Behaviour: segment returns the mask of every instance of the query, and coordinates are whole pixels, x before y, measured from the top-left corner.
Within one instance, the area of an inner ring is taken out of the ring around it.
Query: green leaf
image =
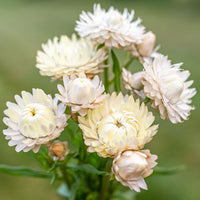
[[[83,164],[81,165],[69,165],[68,167],[72,169],[81,171],[92,174],[101,175],[108,175],[110,174],[105,171],[101,171],[97,169],[93,166],[89,164]]]
[[[145,98],[142,102],[146,104],[151,100],[151,99],[147,97],[145,97]]]
[[[11,175],[20,176],[34,177],[45,178],[51,178],[52,176],[52,175],[45,172],[40,171],[25,167],[15,167],[4,165],[0,165],[0,172],[6,173]]]
[[[116,92],[120,92],[121,90],[120,85],[120,81],[121,71],[119,62],[117,57],[112,49],[111,50],[111,55],[113,62],[113,72],[115,77],[114,78],[114,89]]]
[[[164,167],[157,167],[153,168],[153,174],[151,175],[172,175],[178,173],[186,168],[183,166],[178,166],[176,167],[170,167],[172,168]]]
[[[70,198],[70,192],[66,184],[64,183],[62,183],[57,190],[57,194],[61,196],[66,198]]]

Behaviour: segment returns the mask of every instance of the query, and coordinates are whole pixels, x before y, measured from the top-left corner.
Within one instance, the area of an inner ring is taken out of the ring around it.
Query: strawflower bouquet
[[[82,12],[80,19],[76,22],[75,33],[70,37],[66,35],[48,40],[37,53],[37,66],[42,76],[49,76],[54,80],[59,79],[58,92],[52,96],[37,88],[31,92],[22,91],[20,95],[15,95],[15,103],[7,102],[7,108],[4,112],[6,116],[2,121],[9,127],[3,131],[9,146],[14,146],[17,152],[24,152],[33,151],[43,170],[40,171],[25,167],[12,167],[5,165],[0,165],[0,171],[15,175],[50,178],[51,184],[55,182],[60,185],[57,190],[58,194],[68,199],[104,200],[109,199],[115,200],[120,199],[126,199],[125,194],[129,193],[129,199],[133,199],[136,193],[147,189],[145,178],[158,173],[167,173],[157,166],[157,156],[144,147],[158,131],[158,124],[154,124],[155,118],[152,112],[158,112],[161,118],[169,120],[174,124],[181,123],[189,117],[190,111],[194,109],[191,105],[191,99],[197,91],[190,87],[194,81],[188,81],[191,72],[181,69],[182,63],[172,64],[168,57],[158,52],[159,47],[155,47],[156,37],[152,31],[147,32],[140,19],[134,19],[134,11],[129,12],[126,8],[122,13],[112,7],[106,10],[96,3],[92,12]],[[141,70],[132,74],[132,62],[140,62]],[[124,55],[122,64],[121,60]]]

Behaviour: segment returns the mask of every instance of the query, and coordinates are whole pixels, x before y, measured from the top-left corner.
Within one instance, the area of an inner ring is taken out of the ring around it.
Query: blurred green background
[[[0,106],[0,115],[2,120],[3,112],[6,108],[5,101],[14,101],[14,95],[19,94],[23,90],[30,91],[34,88],[41,88],[47,93],[53,94],[57,92],[56,87],[56,82],[50,83],[50,78],[40,76],[38,69],[35,68],[35,59],[36,53],[41,47],[41,43],[46,42],[48,38],[52,38],[64,34],[71,35],[74,29],[75,21],[79,19],[79,15],[82,10],[92,10],[93,2],[101,2],[102,6],[106,8],[112,5],[122,11],[126,6],[129,10],[134,9],[137,17],[140,16],[148,30],[152,30],[157,36],[157,43],[161,45],[160,52],[169,56],[173,63],[184,62],[183,68],[191,71],[191,79],[195,80],[193,86],[200,90],[199,74],[200,72],[199,60],[200,46],[200,0],[194,0],[106,0],[99,1],[85,0],[76,0],[72,1],[56,0],[0,0]],[[150,148],[151,152],[159,156],[159,165],[166,166],[186,165],[186,170],[176,175],[168,176],[154,176],[147,179],[149,190],[143,191],[138,195],[138,199],[143,200],[157,199],[168,200],[200,200],[200,135],[199,131],[200,125],[199,121],[200,117],[199,104],[200,95],[197,93],[193,100],[196,110],[192,112],[190,119],[182,124],[174,125],[167,121],[162,121],[157,117],[160,126],[159,131],[150,144],[145,147]],[[50,185],[48,180],[28,178],[14,177],[0,173],[0,199],[5,200],[10,200],[61,199],[55,192],[55,185]],[[25,153],[16,153],[13,147],[8,147],[7,143],[2,133],[0,136],[0,163],[16,166],[21,165],[37,168],[39,169],[39,164],[35,161],[33,152]],[[1,132],[5,127],[1,120],[0,128]]]

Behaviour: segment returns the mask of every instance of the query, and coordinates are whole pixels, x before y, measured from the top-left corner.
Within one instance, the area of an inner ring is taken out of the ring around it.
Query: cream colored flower
[[[56,160],[60,160],[60,161],[64,160],[69,153],[71,151],[68,148],[68,142],[64,141],[66,142],[64,142],[57,140],[55,141],[50,145],[49,150],[49,155],[53,157],[55,161]]]
[[[158,158],[157,157],[156,155],[152,155],[149,150],[144,150],[138,151],[129,150],[121,152],[120,152],[118,156],[113,160],[113,163],[112,170],[115,175],[115,178],[125,186],[128,186],[131,190],[135,190],[136,192],[140,192],[140,188],[147,190],[147,186],[144,180],[145,177],[150,176],[153,172],[152,168],[156,166],[157,164],[158,163],[154,161]]]
[[[132,56],[139,57],[156,57],[158,53],[156,52],[159,48],[159,46],[154,49],[155,44],[156,40],[156,38],[155,34],[150,31],[151,32],[148,32],[144,34],[142,42],[138,44],[132,43],[134,44],[132,44],[128,47],[129,51],[134,55]]]
[[[88,78],[83,74],[78,75],[72,75],[71,77],[65,76],[63,77],[64,87],[62,85],[58,85],[58,89],[61,95],[56,94],[56,97],[65,104],[71,107],[72,112],[74,113],[78,112],[82,116],[86,115],[87,112],[90,107],[92,109],[100,105],[103,100],[106,96],[105,94],[101,94],[104,92],[104,87],[100,81],[98,76],[95,76],[92,80]]]
[[[102,48],[98,50],[96,45],[91,41],[83,38],[78,39],[74,33],[71,39],[66,36],[61,36],[60,40],[56,37],[52,40],[48,40],[47,44],[42,44],[43,51],[38,51],[37,56],[37,63],[36,67],[40,69],[41,75],[52,76],[56,79],[57,78],[62,78],[62,76],[66,74],[69,75],[83,72],[89,75],[95,74],[101,71],[101,68],[105,66],[100,64],[107,58],[106,51]]]
[[[85,37],[94,41],[99,44],[105,44],[105,46],[110,48],[113,46],[117,48],[122,48],[134,43],[138,44],[142,42],[144,30],[145,28],[140,25],[141,21],[140,18],[133,22],[134,14],[133,10],[129,14],[126,8],[122,14],[117,10],[112,7],[107,11],[101,8],[100,4],[94,4],[94,13],[87,12],[85,14],[84,10],[80,16],[80,21],[77,21],[77,25],[75,29],[81,37]]]
[[[194,109],[191,105],[190,107],[191,99],[196,93],[195,88],[188,88],[192,85],[193,81],[186,81],[190,75],[189,71],[185,71],[180,68],[182,63],[171,65],[171,61],[165,56],[161,55],[156,57],[153,62],[149,63],[144,63],[144,78],[142,82],[144,86],[144,94],[152,100],[152,107],[159,110],[162,119],[168,118],[172,123],[177,123],[182,122],[182,119],[187,120],[189,115],[190,115],[190,111]]]
[[[142,98],[143,100],[145,97],[145,96],[142,89],[143,87],[142,82],[141,82],[143,78],[143,72],[138,72],[133,74],[124,68],[122,70],[122,76],[124,84],[126,89],[131,92],[132,95],[137,95],[137,96]]]
[[[68,118],[68,116],[64,114],[65,108],[65,104],[57,104],[57,99],[53,100],[51,96],[46,94],[40,89],[33,89],[33,95],[27,92],[22,91],[22,97],[15,95],[15,99],[18,104],[7,102],[7,109],[3,112],[9,117],[4,117],[3,121],[9,128],[3,131],[3,132],[9,142],[9,146],[16,146],[16,151],[18,152],[22,150],[26,152],[32,149],[35,153],[39,151],[41,144],[48,144],[48,142],[59,136],[64,129],[67,124],[66,122]]]
[[[116,93],[112,93],[112,95],[107,97],[104,101],[102,105],[94,109],[90,109],[87,114],[87,117],[78,117],[79,125],[83,132],[84,141],[87,146],[89,146],[88,151],[91,152],[97,152],[99,156],[104,157],[115,157],[119,152],[130,149],[137,150],[143,148],[145,144],[151,141],[152,137],[156,134],[158,126],[156,125],[151,126],[154,120],[154,117],[144,104],[140,105],[139,100],[135,101],[132,96],[123,96],[122,94],[116,95]]]

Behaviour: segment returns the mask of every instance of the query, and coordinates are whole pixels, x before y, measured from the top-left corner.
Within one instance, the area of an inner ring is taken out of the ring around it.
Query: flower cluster
[[[46,95],[41,89],[33,89],[32,93],[22,91],[22,97],[15,95],[16,103],[7,102],[7,108],[4,112],[6,116],[3,121],[9,127],[3,132],[11,147],[16,145],[16,152],[33,150],[36,154],[42,144],[49,147],[49,155],[56,161],[62,162],[70,152],[67,141],[60,142],[58,138],[64,130],[69,118],[75,121],[79,127],[83,137],[85,145],[88,146],[88,152],[96,152],[100,157],[113,159],[111,170],[117,180],[129,188],[138,192],[142,189],[148,189],[144,178],[152,174],[156,163],[157,156],[151,154],[149,150],[143,149],[158,131],[158,125],[154,124],[155,117],[148,109],[148,100],[151,101],[151,105],[155,110],[160,112],[161,119],[168,119],[173,123],[178,123],[187,119],[194,108],[191,104],[191,99],[197,91],[190,87],[194,81],[187,81],[190,73],[181,69],[182,63],[172,65],[170,60],[165,56],[157,52],[158,48],[154,48],[156,40],[155,34],[150,31],[145,33],[145,27],[141,25],[141,19],[134,20],[134,10],[130,14],[126,8],[122,13],[112,7],[108,11],[95,4],[93,13],[83,11],[75,28],[81,38],[73,34],[71,38],[64,35],[59,39],[55,38],[42,45],[42,51],[38,51],[36,67],[40,70],[41,75],[50,76],[54,79],[59,79],[63,82],[58,85],[58,92],[53,99],[50,95]],[[125,68],[121,68],[114,55],[114,47],[126,51],[132,61],[137,58],[143,65],[143,70],[133,74]],[[120,78],[122,74],[126,94],[113,92],[109,93],[109,86],[114,82],[114,88],[120,88]],[[109,66],[106,61],[112,51],[114,81],[108,80]],[[97,74],[105,70],[104,85]]]

